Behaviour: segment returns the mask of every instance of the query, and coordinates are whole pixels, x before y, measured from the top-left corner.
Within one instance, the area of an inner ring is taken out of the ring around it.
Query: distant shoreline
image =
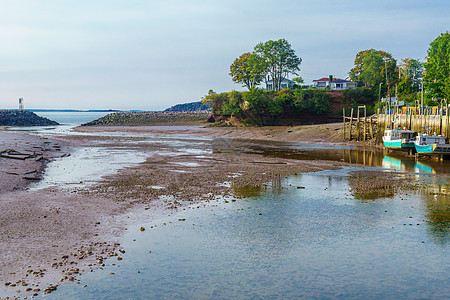
[[[113,110],[109,109],[101,110],[102,109],[96,110],[87,110],[67,109],[24,109],[24,111],[39,112],[124,112],[124,110]],[[19,109],[0,109],[0,111],[2,110],[19,111]],[[140,110],[129,110],[132,111],[142,111]]]

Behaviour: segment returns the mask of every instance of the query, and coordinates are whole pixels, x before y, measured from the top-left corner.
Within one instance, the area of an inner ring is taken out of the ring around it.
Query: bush
[[[244,92],[233,91],[228,93],[223,93],[217,94],[210,90],[208,95],[204,97],[202,102],[209,105],[215,115],[230,116],[242,116],[243,119],[260,119],[260,122],[264,122],[262,119],[275,119],[283,115],[291,115],[301,113],[307,113],[322,114],[328,112],[331,95],[321,90],[307,89],[285,89],[277,92],[260,89],[251,89],[250,91]]]
[[[242,103],[242,94],[236,91],[233,91],[229,93],[228,94],[224,93],[222,102],[221,115],[232,116],[238,116],[243,114],[243,111],[241,107]]]
[[[329,103],[331,98],[330,94],[320,90],[309,89],[307,90],[302,90],[296,91],[294,101],[294,107],[295,111],[300,112],[310,113],[321,114],[325,113],[329,111]]]
[[[372,104],[376,102],[378,98],[378,93],[374,93],[376,89],[362,88],[358,88],[356,89],[347,89],[342,91],[342,103],[346,104],[350,106],[354,106],[358,104]]]

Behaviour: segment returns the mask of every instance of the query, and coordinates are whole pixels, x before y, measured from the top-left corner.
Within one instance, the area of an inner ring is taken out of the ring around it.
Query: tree
[[[390,89],[398,80],[396,64],[396,61],[390,53],[381,50],[369,49],[357,53],[354,64],[356,65],[351,69],[349,73],[350,78],[354,81],[359,81],[371,86],[377,86],[381,83],[385,84],[387,88],[387,93],[390,97]]]
[[[399,65],[400,73],[400,81],[402,81],[407,80],[411,82],[415,90],[418,91],[419,86],[420,88],[420,83],[423,76],[423,64],[418,60],[410,58],[405,58],[407,59],[402,59]]]
[[[294,79],[291,79],[299,85],[303,83],[304,83],[304,81],[302,77],[300,76],[296,77],[292,78]]]
[[[300,66],[302,59],[296,56],[295,52],[284,38],[277,41],[270,40],[264,43],[261,42],[254,47],[254,53],[263,58],[266,64],[266,71],[272,78],[273,86],[273,90],[277,91],[280,90],[282,77],[286,77],[291,73],[297,75],[300,70],[299,66]]]
[[[442,34],[430,43],[427,53],[428,60],[425,64],[424,86],[427,92],[427,95],[433,98],[445,98],[450,99],[450,33],[446,32],[445,34]]]
[[[400,60],[402,61],[399,64],[399,77],[400,77],[398,85],[398,96],[403,100],[407,102],[414,102],[420,89],[421,85],[421,81],[423,74],[423,67],[422,63],[418,60],[410,58]]]
[[[265,77],[266,66],[265,61],[261,57],[256,54],[252,53],[243,53],[238,59],[237,57],[230,67],[230,72],[229,74],[234,82],[244,84],[242,85],[250,90],[262,82]]]

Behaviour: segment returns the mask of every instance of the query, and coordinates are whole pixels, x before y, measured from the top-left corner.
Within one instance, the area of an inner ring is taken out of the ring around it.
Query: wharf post
[[[343,140],[345,143],[346,133],[345,135],[346,131],[345,133],[346,129],[346,125],[345,118],[346,118],[345,111],[345,106],[343,109]]]
[[[349,141],[351,141],[352,137],[352,129],[353,113],[353,109],[352,107],[351,112],[349,126]]]

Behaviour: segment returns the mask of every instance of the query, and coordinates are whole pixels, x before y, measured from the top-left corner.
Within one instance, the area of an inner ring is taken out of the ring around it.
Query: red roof
[[[321,82],[323,81],[328,82],[329,80],[329,78],[327,77],[325,77],[317,80],[313,80],[313,82]],[[341,79],[333,77],[332,80],[333,82],[337,80],[344,80],[342,79]]]
[[[325,77],[317,80],[313,80],[313,82],[325,81],[329,81],[329,78],[327,77]]]

